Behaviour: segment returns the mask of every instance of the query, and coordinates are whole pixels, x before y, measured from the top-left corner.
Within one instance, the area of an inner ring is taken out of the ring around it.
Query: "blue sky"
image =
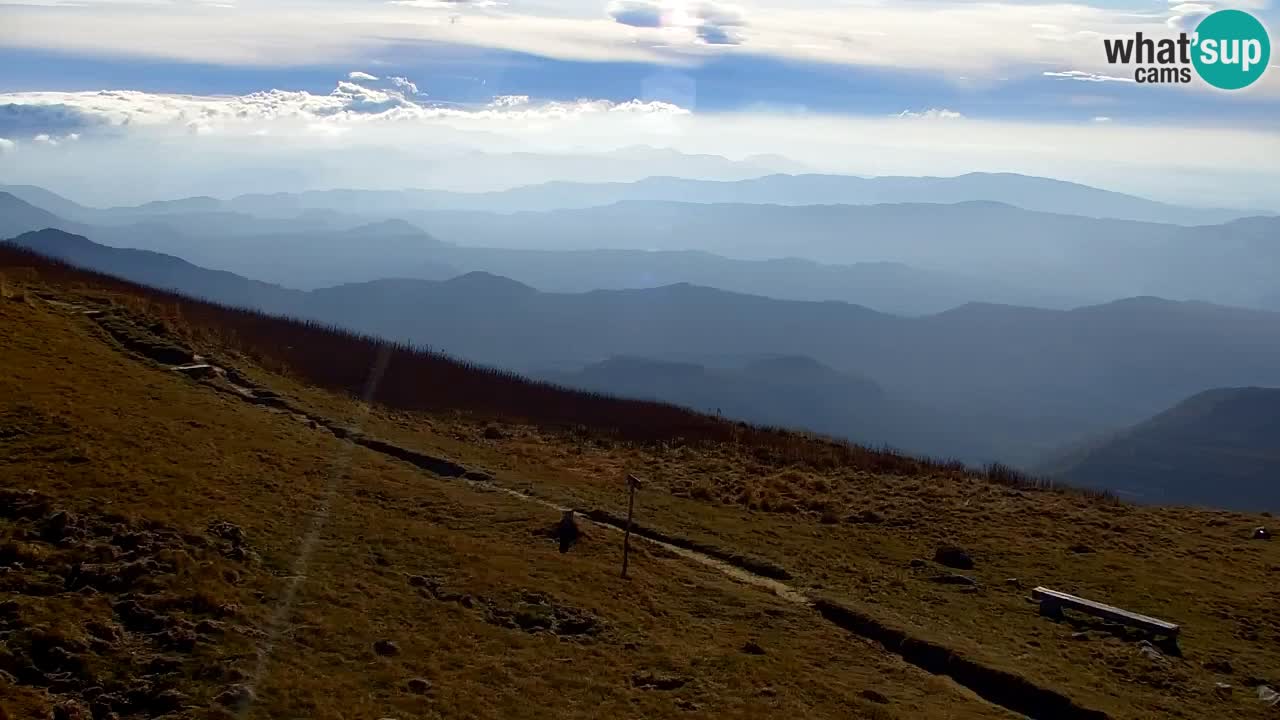
[[[1272,67],[1256,86],[1232,93],[1194,86],[1148,86],[1129,82],[1133,70],[1106,65],[1101,38],[1175,34],[1217,8],[1241,6],[1275,27],[1276,12],[1269,0],[1218,3],[1145,0],[1043,3],[954,0],[804,0],[785,4],[668,0],[393,0],[386,2],[339,0],[197,0],[180,4],[120,0],[0,0],[0,179],[38,161],[36,152],[102,137],[118,142],[138,133],[324,135],[360,130],[367,143],[370,117],[390,120],[396,131],[378,132],[402,144],[412,121],[429,144],[443,122],[455,144],[462,132],[483,149],[544,149],[584,138],[598,148],[644,143],[732,155],[752,152],[839,159],[840,133],[828,137],[831,153],[781,141],[765,120],[794,127],[845,118],[849,131],[869,132],[938,154],[938,168],[1005,169],[1010,153],[983,153],[990,137],[1039,148],[1056,136],[1109,166],[1131,154],[1132,185],[1146,172],[1159,187],[1159,173],[1180,168],[1204,176],[1265,177],[1280,112],[1280,68]],[[1239,134],[1230,156],[1254,163],[1212,173],[1204,138]],[[1131,146],[1134,129],[1152,129],[1151,142],[1178,144],[1181,156],[1164,161]],[[729,142],[690,128],[727,117],[744,129]],[[864,154],[821,169],[894,169]],[[918,123],[887,123],[889,118],[952,124],[932,145]],[[1060,176],[1082,177],[1079,162],[1061,165]],[[1051,173],[1055,166],[1047,161],[1015,169]],[[592,129],[583,134],[582,116],[589,115]]]

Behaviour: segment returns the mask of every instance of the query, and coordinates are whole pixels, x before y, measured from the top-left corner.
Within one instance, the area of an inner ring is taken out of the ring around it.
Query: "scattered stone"
[[[74,700],[67,700],[56,705],[53,711],[53,720],[92,720],[92,716],[88,708],[78,701]]]
[[[400,651],[398,644],[391,640],[385,639],[377,640],[373,645],[373,649],[376,654],[386,657],[398,655]]]
[[[429,577],[419,575],[412,575],[408,577],[408,581],[411,586],[423,588],[432,586],[434,584]]]
[[[1003,583],[1007,586],[1018,588],[1022,588],[1022,582],[1017,578],[1006,578]]]
[[[1265,527],[1256,527],[1252,534],[1252,539],[1259,540],[1270,540],[1272,536],[1269,530]]]
[[[930,577],[929,580],[935,583],[951,585],[960,585],[972,587],[978,584],[976,580],[968,576],[957,574],[944,574]]]
[[[702,708],[698,703],[686,698],[682,698],[676,701],[677,708],[686,711],[696,711]]]
[[[742,648],[742,652],[753,655],[765,655],[766,653],[765,649],[755,640],[749,640]]]
[[[1079,641],[1086,641],[1090,639],[1090,636],[1088,632],[1076,632],[1071,635],[1071,639]]]
[[[1214,687],[1214,694],[1222,699],[1226,699],[1232,696],[1233,688],[1232,684],[1217,682]]]
[[[1154,644],[1147,640],[1142,640],[1137,643],[1137,647],[1138,653],[1150,661],[1159,665],[1168,665],[1170,661]]]
[[[778,693],[776,689],[772,687],[765,687],[760,689],[759,695],[766,697],[776,697]]]
[[[926,566],[926,561],[922,559],[918,558],[913,558],[909,563],[909,567],[914,568],[921,568]]]
[[[1203,663],[1203,667],[1210,671],[1222,674],[1233,674],[1233,667],[1229,660],[1212,660]]]
[[[242,528],[232,523],[225,521],[214,521],[208,527],[208,532],[213,535],[229,542],[234,546],[241,546],[245,541],[245,534]]]
[[[188,697],[182,693],[174,689],[167,689],[153,696],[149,702],[149,709],[158,714],[167,713],[178,709],[188,702]]]
[[[849,522],[863,524],[880,524],[884,522],[884,518],[872,510],[863,510],[847,518]]]
[[[860,692],[861,697],[873,703],[885,705],[890,704],[890,699],[878,691],[871,689],[866,689]]]
[[[971,569],[975,566],[972,557],[964,550],[955,546],[944,546],[938,548],[935,553],[934,560],[938,563],[947,567],[958,569]]]
[[[215,697],[214,701],[218,704],[228,708],[239,710],[247,708],[252,703],[256,700],[256,694],[250,686],[242,684],[238,684],[232,686]]]
[[[639,671],[631,676],[633,686],[643,689],[654,689],[668,691],[678,689],[688,684],[690,678],[672,673],[647,671]]]
[[[1075,544],[1068,548],[1070,552],[1077,554],[1091,554],[1095,552],[1092,548],[1084,544]]]
[[[422,678],[413,678],[407,681],[406,685],[409,691],[415,694],[424,695],[430,692],[432,688],[432,684],[429,680]]]
[[[505,435],[498,427],[491,425],[485,427],[483,434],[484,439],[495,440],[504,439]]]
[[[1268,706],[1275,707],[1280,707],[1280,693],[1268,686],[1264,685],[1257,686],[1257,695],[1258,699]]]

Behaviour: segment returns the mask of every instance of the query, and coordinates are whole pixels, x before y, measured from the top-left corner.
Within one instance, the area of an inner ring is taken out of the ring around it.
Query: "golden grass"
[[[599,529],[566,556],[538,532],[555,522],[555,512],[439,479],[309,428],[289,417],[244,403],[119,351],[89,319],[37,301],[0,307],[5,342],[0,347],[0,424],[10,431],[0,443],[0,486],[38,489],[75,513],[109,512],[200,532],[215,518],[238,524],[262,559],[261,572],[246,573],[232,591],[242,607],[238,621],[267,635],[207,644],[200,662],[208,671],[182,680],[191,716],[205,716],[213,698],[235,682],[254,682],[258,699],[247,717],[379,718],[498,717],[990,717],[994,709],[953,684],[816,622],[811,612],[640,544],[629,583],[617,579],[618,537]],[[584,639],[532,633],[491,622],[482,607],[524,612],[528,593],[541,593],[555,606],[597,617],[603,630]],[[58,699],[41,690],[0,681],[0,699],[12,717],[42,717]],[[51,607],[73,631],[108,611],[82,609],[72,598],[46,607],[24,598],[24,622],[43,622],[34,608]],[[410,575],[433,575],[450,593],[473,596],[473,607],[424,595],[407,580]],[[636,688],[631,678],[641,673],[670,673],[688,682],[671,691]],[[399,656],[376,656],[371,645],[384,637],[399,643]],[[884,694],[892,704],[881,706],[861,696],[868,689]],[[425,696],[407,688],[414,677],[431,682]],[[747,640],[759,642],[767,655],[743,653]],[[323,404],[351,407],[350,401],[327,395]],[[271,377],[273,387],[289,388],[292,381]]]

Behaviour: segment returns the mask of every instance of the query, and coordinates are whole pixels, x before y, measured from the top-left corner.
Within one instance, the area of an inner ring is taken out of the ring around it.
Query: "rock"
[[[53,720],[92,720],[92,715],[89,709],[79,702],[75,700],[68,700],[60,703],[54,707],[53,714]]]
[[[1232,696],[1233,686],[1229,684],[1219,682],[1214,685],[1214,694],[1221,699],[1226,699]]]
[[[485,427],[483,434],[484,439],[495,440],[504,439],[505,435],[498,427],[491,425]]]
[[[218,520],[211,523],[208,527],[208,532],[213,535],[229,542],[234,546],[241,546],[245,541],[245,534],[242,528],[232,523]]]
[[[1256,527],[1252,534],[1252,539],[1259,540],[1270,540],[1272,536],[1269,530],[1264,527]]]
[[[148,703],[149,709],[156,714],[164,714],[178,709],[188,702],[188,697],[182,693],[174,689],[168,689],[158,693],[151,697]]]
[[[1268,686],[1264,685],[1259,685],[1256,690],[1258,699],[1265,704],[1272,707],[1280,707],[1280,693]]]
[[[909,567],[914,568],[921,568],[926,566],[926,561],[922,559],[918,558],[913,558],[909,563]]]
[[[952,546],[944,546],[938,548],[935,553],[934,560],[938,563],[947,567],[958,569],[971,569],[975,566],[972,557],[964,550],[958,547]]]
[[[1004,581],[1004,585],[1016,588],[1021,588],[1023,583],[1017,578],[1006,578]]]
[[[742,648],[742,652],[753,655],[765,655],[766,653],[765,649],[755,640],[747,641]]]
[[[688,684],[690,678],[670,673],[646,671],[641,671],[634,674],[631,679],[635,687],[646,689],[654,689],[667,691],[681,688]]]
[[[1146,640],[1142,640],[1137,643],[1137,649],[1139,654],[1152,662],[1162,666],[1170,664],[1170,660],[1151,642]]]
[[[414,587],[418,587],[422,588],[429,587],[434,584],[428,577],[420,575],[410,575],[408,579],[409,584]]]
[[[377,640],[373,645],[373,649],[376,654],[386,657],[399,655],[400,651],[398,644],[391,640],[385,639]]]
[[[1088,632],[1079,632],[1071,634],[1071,639],[1079,641],[1086,641],[1090,639]]]
[[[1096,552],[1090,547],[1083,544],[1075,544],[1068,548],[1070,552],[1077,554],[1090,554]]]
[[[883,517],[873,511],[867,510],[863,510],[847,518],[848,522],[864,524],[880,524],[884,522]]]
[[[409,691],[415,694],[422,695],[429,693],[432,688],[432,683],[426,679],[418,677],[419,678],[413,678],[407,681],[406,686]]]
[[[1217,660],[1207,661],[1203,663],[1203,667],[1209,671],[1224,674],[1233,674],[1233,667],[1229,660],[1222,660]]]
[[[973,587],[978,584],[976,580],[968,576],[957,574],[944,574],[930,577],[929,581],[941,584],[958,585]]]
[[[890,704],[890,699],[878,691],[871,689],[866,689],[860,692],[861,697],[873,703],[885,705]]]
[[[218,704],[228,708],[239,710],[245,709],[256,700],[256,694],[250,686],[242,684],[238,684],[230,687],[215,697],[214,701]]]
[[[772,687],[765,687],[760,689],[759,695],[766,697],[777,697],[777,690]]]
[[[686,711],[696,711],[702,708],[698,703],[686,698],[682,698],[676,701],[677,708]]]

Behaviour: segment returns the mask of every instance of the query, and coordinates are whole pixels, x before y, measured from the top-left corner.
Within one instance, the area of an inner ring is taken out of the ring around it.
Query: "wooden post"
[[[636,490],[641,485],[641,481],[633,475],[627,474],[626,479],[629,492],[629,497],[627,519],[624,531],[624,549],[621,575],[624,579],[628,577],[629,553],[629,541],[633,519],[635,494]]]

